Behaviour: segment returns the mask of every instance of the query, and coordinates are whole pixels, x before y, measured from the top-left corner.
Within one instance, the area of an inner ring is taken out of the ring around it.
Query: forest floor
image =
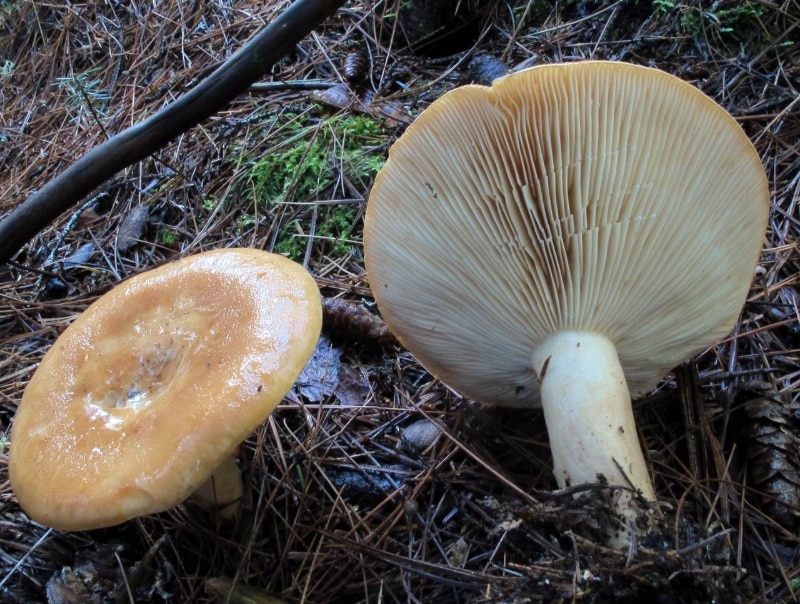
[[[800,3],[796,0],[646,0],[533,2],[348,3],[277,63],[257,87],[145,160],[130,166],[41,232],[0,271],[0,601],[15,602],[616,602],[793,602],[800,593],[800,454],[800,328],[798,324],[800,157]],[[607,59],[657,67],[694,84],[733,115],[751,139],[768,175],[773,208],[753,288],[733,335],[674,370],[653,392],[635,402],[637,422],[665,517],[660,535],[622,553],[604,546],[598,519],[610,511],[597,488],[557,491],[541,411],[488,408],[466,400],[434,378],[380,326],[364,267],[361,232],[369,190],[392,144],[422,110],[445,92],[468,82],[487,82],[506,69],[587,59]],[[280,407],[242,446],[239,459],[248,488],[232,524],[188,504],[109,529],[71,533],[40,526],[22,512],[8,483],[7,461],[12,419],[30,377],[54,340],[91,302],[125,278],[179,257],[228,246],[263,248],[289,256],[308,267],[329,303],[323,339],[305,373]],[[0,0],[0,217],[89,150],[186,93],[288,5],[247,0],[57,3]],[[761,414],[737,394],[754,379],[766,384]],[[430,439],[416,442],[415,430],[437,427]]]

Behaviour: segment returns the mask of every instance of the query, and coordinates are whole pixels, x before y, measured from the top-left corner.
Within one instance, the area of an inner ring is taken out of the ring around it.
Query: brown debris
[[[238,584],[225,577],[219,577],[217,578],[210,578],[205,581],[205,589],[209,596],[211,596],[213,602],[218,602],[226,604],[288,604],[287,601],[280,598],[252,588]]]
[[[359,342],[365,345],[386,348],[391,348],[398,345],[397,340],[379,316],[360,303],[338,298],[323,298],[323,327],[331,332],[335,336],[353,342]]]
[[[775,522],[789,530],[794,530],[800,519],[800,429],[800,422],[785,397],[771,389],[766,382],[755,381],[745,385],[736,396],[735,403],[743,405],[742,445],[747,461],[748,484],[759,494],[758,500],[764,513]]]
[[[116,248],[117,252],[125,252],[141,241],[150,213],[149,205],[139,204],[125,215],[119,227],[116,240]]]

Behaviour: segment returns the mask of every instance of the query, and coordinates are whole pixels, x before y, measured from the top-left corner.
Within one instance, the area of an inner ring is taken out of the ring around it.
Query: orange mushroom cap
[[[192,494],[281,401],[313,351],[321,329],[321,302],[318,287],[305,269],[284,257],[253,249],[226,249],[199,254],[132,277],[100,298],[69,326],[48,351],[25,391],[12,426],[9,471],[12,487],[21,506],[34,520],[58,529],[79,530],[113,525],[140,515],[161,511],[180,503]]]

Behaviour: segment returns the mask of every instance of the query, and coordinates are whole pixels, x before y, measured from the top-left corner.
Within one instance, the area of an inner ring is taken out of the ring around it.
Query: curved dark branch
[[[257,80],[280,58],[292,49],[294,45],[343,4],[345,0],[297,0],[288,9],[250,41],[204,81],[176,101],[142,122],[116,135],[92,150],[44,186],[6,216],[0,224],[0,264],[6,263],[39,231],[120,170],[141,160],[164,146],[171,140],[225,107]]]

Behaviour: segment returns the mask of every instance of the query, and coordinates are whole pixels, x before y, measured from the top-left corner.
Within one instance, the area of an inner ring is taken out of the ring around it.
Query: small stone
[[[400,438],[400,448],[410,452],[422,452],[434,444],[437,440],[440,434],[440,428],[433,422],[426,419],[417,421],[405,428]]]
[[[476,54],[470,61],[468,65],[468,77],[472,83],[489,86],[496,79],[508,74],[510,70],[509,66],[499,59],[493,56],[486,54]]]

